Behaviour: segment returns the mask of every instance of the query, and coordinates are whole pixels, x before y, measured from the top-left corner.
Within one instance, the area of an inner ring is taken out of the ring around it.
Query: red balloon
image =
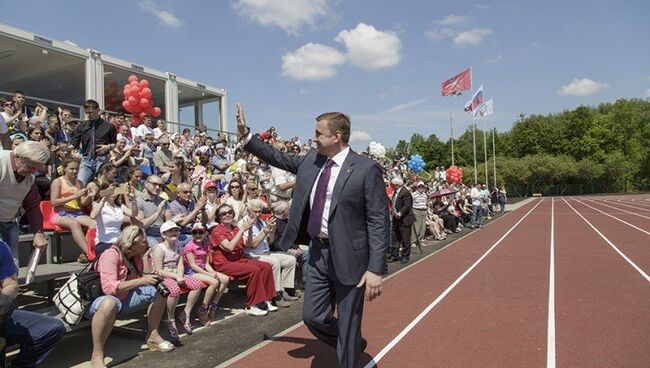
[[[150,88],[146,87],[145,87],[141,89],[140,93],[142,97],[149,99],[152,97],[152,92]]]
[[[129,102],[125,100],[125,101],[122,102],[122,106],[124,110],[129,111],[130,107]]]
[[[142,111],[144,112],[140,112],[138,116],[139,116],[140,119],[145,120],[143,119],[147,116],[146,112]]]
[[[131,86],[130,89],[129,89],[132,95],[138,94],[140,93],[140,89],[139,86]]]
[[[129,104],[134,106],[138,104],[138,99],[133,96],[129,96],[131,97],[128,97],[128,100]]]
[[[137,82],[138,79],[136,75],[131,75],[128,77],[128,81],[130,82],[134,82],[133,81]]]
[[[139,83],[140,87],[144,88],[149,87],[149,83],[148,80],[144,79],[141,79]]]
[[[141,98],[140,101],[140,106],[144,109],[145,109],[149,106],[150,102],[149,100],[145,98]]]
[[[161,114],[161,109],[158,107],[154,107],[153,110],[152,116],[157,117]]]

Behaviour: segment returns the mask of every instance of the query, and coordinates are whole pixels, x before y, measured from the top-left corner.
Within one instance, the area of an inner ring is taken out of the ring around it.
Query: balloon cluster
[[[137,76],[131,75],[128,79],[128,84],[124,85],[123,93],[124,95],[124,101],[122,102],[122,106],[126,111],[131,113],[133,125],[137,125],[141,123],[142,119],[147,115],[156,117],[160,115],[162,109],[153,106],[152,93],[151,89],[149,87],[149,83],[146,79],[138,80]]]
[[[463,173],[462,169],[460,169],[456,166],[454,165],[449,167],[446,171],[446,178],[449,182],[457,184],[457,183],[461,183],[463,178]]]
[[[411,157],[409,161],[408,162],[408,167],[413,171],[417,173],[422,172],[426,165],[422,158],[419,154],[414,154],[416,155],[411,155]]]
[[[369,145],[368,151],[370,155],[377,158],[381,158],[385,157],[386,151],[385,147],[380,143],[372,141]]]

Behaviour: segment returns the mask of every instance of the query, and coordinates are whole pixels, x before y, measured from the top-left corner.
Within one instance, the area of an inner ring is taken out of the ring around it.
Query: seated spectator
[[[200,294],[203,283],[197,278],[189,274],[185,274],[181,248],[178,243],[179,232],[180,228],[172,221],[166,221],[161,227],[161,234],[163,240],[154,247],[151,253],[155,273],[163,278],[163,283],[170,292],[166,302],[168,319],[167,324],[168,331],[171,337],[175,340],[179,338],[175,317],[175,309],[178,302],[178,297],[182,294],[189,291],[188,298],[195,300]],[[183,322],[188,322],[187,317]],[[191,333],[191,325],[188,332]]]
[[[156,175],[151,175],[146,179],[143,191],[135,198],[138,206],[138,220],[142,221],[142,226],[145,230],[149,244],[153,246],[157,244],[161,239],[160,227],[166,221],[170,221],[172,216],[169,210],[168,202],[160,196],[163,185],[161,178]]]
[[[168,164],[169,172],[161,175],[161,179],[165,184],[164,191],[165,189],[164,195],[170,202],[177,198],[177,188],[180,184],[185,182],[189,182],[189,176],[185,168],[185,160],[180,157],[176,157]]]
[[[11,148],[12,150],[16,148],[17,146],[26,141],[27,141],[27,137],[22,133],[15,133],[10,136],[11,144]]]
[[[214,172],[218,174],[225,174],[228,167],[233,164],[227,156],[226,150],[226,146],[222,143],[218,143],[216,146],[216,151],[215,155],[211,159],[211,164],[214,169]]]
[[[153,159],[154,164],[158,173],[169,173],[169,166],[173,159],[173,153],[170,148],[170,142],[168,137],[164,136],[159,140],[160,149],[155,152]]]
[[[20,132],[25,132],[27,128],[26,124],[22,122],[22,114],[20,110],[16,110],[13,101],[7,100],[3,98],[0,98],[0,102],[2,105],[2,110],[0,113],[0,117],[2,120],[2,124],[0,124],[0,137],[2,141],[2,145],[5,150],[10,150],[9,135]],[[15,128],[13,125],[19,125]]]
[[[284,289],[294,289],[295,279],[296,258],[284,252],[271,252],[269,242],[272,241],[275,234],[275,217],[271,217],[266,223],[259,218],[264,204],[260,199],[252,199],[247,204],[247,215],[240,221],[240,225],[251,220],[255,220],[254,225],[247,231],[243,235],[245,247],[243,252],[247,257],[260,260],[271,264],[273,270],[273,274],[277,295],[274,302],[276,306],[283,307],[290,307],[288,301],[296,300],[297,298],[289,296]]]
[[[228,205],[223,204],[216,212],[220,222],[212,231],[210,240],[212,248],[210,258],[212,268],[227,275],[246,282],[246,295],[245,312],[250,315],[259,316],[265,315],[270,311],[277,311],[277,307],[270,303],[276,296],[273,277],[273,271],[270,264],[254,259],[246,258],[243,251],[244,245],[243,233],[250,229],[255,224],[256,218],[243,223],[241,230],[233,224],[234,210]]]
[[[225,291],[227,287],[229,280],[228,276],[214,270],[209,263],[207,257],[210,251],[211,244],[208,238],[206,229],[200,222],[196,222],[192,229],[192,240],[185,245],[183,252],[185,274],[193,276],[208,286],[206,290],[202,303],[197,312],[197,317],[202,325],[207,325],[214,317],[217,311],[218,302]],[[184,310],[179,317],[187,333],[192,333],[191,322],[191,312],[198,299],[198,294],[195,295],[189,294]]]
[[[162,136],[167,135],[167,125],[164,119],[158,119],[156,123],[157,127],[153,129],[154,138],[159,140]]]
[[[117,170],[116,172],[117,182],[120,183],[124,183],[128,180],[127,175],[129,168],[136,165],[135,157],[138,154],[135,152],[133,147],[127,148],[126,139],[122,138],[118,138],[114,149],[110,153],[110,157],[109,162],[115,166]]]
[[[134,147],[134,143],[132,138],[130,134],[130,130],[128,126],[125,124],[123,124],[119,126],[117,137],[118,140],[123,139],[126,141],[126,147]]]
[[[0,329],[0,337],[6,339],[6,346],[20,344],[20,351],[11,363],[13,367],[35,367],[41,364],[65,334],[66,330],[64,324],[58,319],[41,314],[18,309],[15,300],[18,294],[19,288],[16,269],[11,252],[7,243],[0,239],[0,321],[2,325]],[[5,358],[3,353],[1,359]]]
[[[245,210],[244,198],[243,189],[240,181],[233,178],[230,182],[227,188],[225,195],[221,197],[221,204],[226,204],[233,209],[235,214],[233,221],[237,222],[243,217]]]
[[[173,153],[174,157],[178,155],[178,154],[181,150],[182,149],[181,138],[180,134],[176,133],[175,133],[171,136],[170,149]]]
[[[189,128],[184,128],[182,131],[181,140],[181,144],[186,145],[184,144],[190,141],[190,136],[191,132]]]
[[[105,193],[98,202],[93,202],[93,208],[90,214],[90,218],[96,222],[95,252],[97,256],[114,244],[119,236],[124,223],[135,225],[141,227],[142,223],[137,219],[138,211],[135,195],[135,188],[129,187],[128,197],[123,194],[114,194],[115,189],[110,193]]]
[[[146,160],[146,164],[151,168],[151,172],[155,174],[155,167],[153,159],[156,151],[157,151],[157,147],[154,143],[154,138],[152,134],[147,133],[143,138],[139,136],[142,141],[139,146],[142,159]]]
[[[215,217],[217,209],[219,205],[218,190],[218,185],[216,181],[207,181],[203,187],[203,193],[206,197],[205,216],[205,220],[208,225],[216,221]]]
[[[74,158],[70,158],[63,162],[64,175],[52,181],[50,193],[50,199],[52,206],[52,211],[50,215],[50,222],[64,228],[70,229],[75,242],[82,252],[76,260],[81,263],[87,263],[88,259],[86,254],[87,243],[85,235],[82,227],[91,228],[95,228],[95,222],[88,216],[82,212],[82,208],[90,205],[94,196],[96,195],[97,187],[89,188],[82,188],[82,184],[77,178],[80,161]]]
[[[261,200],[264,204],[263,203],[263,207],[267,207],[267,200],[263,197],[260,195],[261,189],[258,184],[258,182],[253,179],[252,180],[248,180],[246,186],[246,195],[245,204],[247,204],[252,200],[257,199]]]
[[[99,272],[103,295],[95,299],[88,307],[85,313],[85,317],[92,320],[92,331],[93,349],[91,359],[91,367],[96,368],[105,367],[104,358],[104,346],[113,328],[116,316],[133,312],[148,306],[147,314],[148,326],[146,338],[147,347],[151,351],[167,352],[174,349],[174,345],[161,337],[159,333],[159,325],[164,311],[166,298],[158,293],[155,286],[161,282],[161,277],[153,274],[143,274],[143,263],[142,256],[148,249],[148,243],[144,231],[136,226],[128,226],[122,232],[117,241],[100,256],[94,268]]]
[[[98,173],[94,180],[93,180],[87,184],[86,189],[96,194],[94,196],[98,196],[101,191],[111,186],[116,186],[115,179],[117,174],[117,170],[113,164],[109,162],[105,162],[99,166]],[[97,197],[92,199],[94,201],[98,201],[100,197]],[[84,203],[84,207],[86,206]]]
[[[172,220],[180,226],[180,232],[183,236],[179,237],[179,242],[183,245],[191,240],[190,235],[192,226],[197,220],[197,215],[199,221],[203,221],[203,211],[208,199],[204,196],[200,197],[197,201],[193,201],[191,187],[189,183],[181,183],[178,187],[178,196],[174,201],[170,202],[169,207],[172,216]]]
[[[152,120],[150,116],[144,116],[143,120],[142,118],[142,122],[136,129],[136,135],[142,137],[147,137],[147,135],[151,135],[153,141],[155,134],[152,128]]]
[[[142,181],[143,175],[142,169],[138,166],[134,166],[129,168],[128,176],[128,180],[127,182],[129,186],[135,188],[136,192],[141,192],[145,189]]]
[[[279,201],[274,203],[273,207],[273,211],[275,218],[275,231],[270,244],[271,250],[275,252],[283,252],[284,250],[279,247],[279,244],[288,223],[290,204],[286,201]],[[295,257],[297,265],[300,265],[301,274],[299,278],[297,278],[298,284],[304,289],[306,279],[309,256],[308,246],[301,247],[297,244],[293,244],[291,248],[286,251],[286,253]]]

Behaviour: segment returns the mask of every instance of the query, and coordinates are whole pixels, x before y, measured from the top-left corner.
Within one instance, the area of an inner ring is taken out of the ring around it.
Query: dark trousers
[[[404,225],[401,221],[397,220],[393,222],[393,229],[396,235],[397,240],[397,244],[394,248],[392,253],[393,257],[398,258],[404,258],[408,259],[410,257],[411,247],[411,225]],[[402,248],[401,254],[399,251],[400,245]]]
[[[58,342],[64,335],[66,331],[64,325],[60,320],[33,312],[18,310],[14,310],[10,318],[0,328],[0,335],[6,339],[8,346],[16,344],[20,344],[20,351],[16,358],[12,361],[12,367],[35,367],[41,363],[54,348]]]
[[[359,288],[354,285],[345,285],[340,283],[336,277],[333,264],[329,256],[329,248],[317,240],[313,240],[309,259],[303,308],[303,319],[306,325],[315,337],[337,350],[339,368],[356,368],[359,360],[361,336],[361,327],[365,287]],[[336,305],[338,319],[334,317],[334,309]]]

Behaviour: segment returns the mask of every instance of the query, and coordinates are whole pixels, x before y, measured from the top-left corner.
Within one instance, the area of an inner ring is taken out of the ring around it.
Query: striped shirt
[[[425,192],[421,192],[416,190],[417,191],[412,192],[413,203],[413,207],[414,209],[425,210],[427,209],[427,195]]]

